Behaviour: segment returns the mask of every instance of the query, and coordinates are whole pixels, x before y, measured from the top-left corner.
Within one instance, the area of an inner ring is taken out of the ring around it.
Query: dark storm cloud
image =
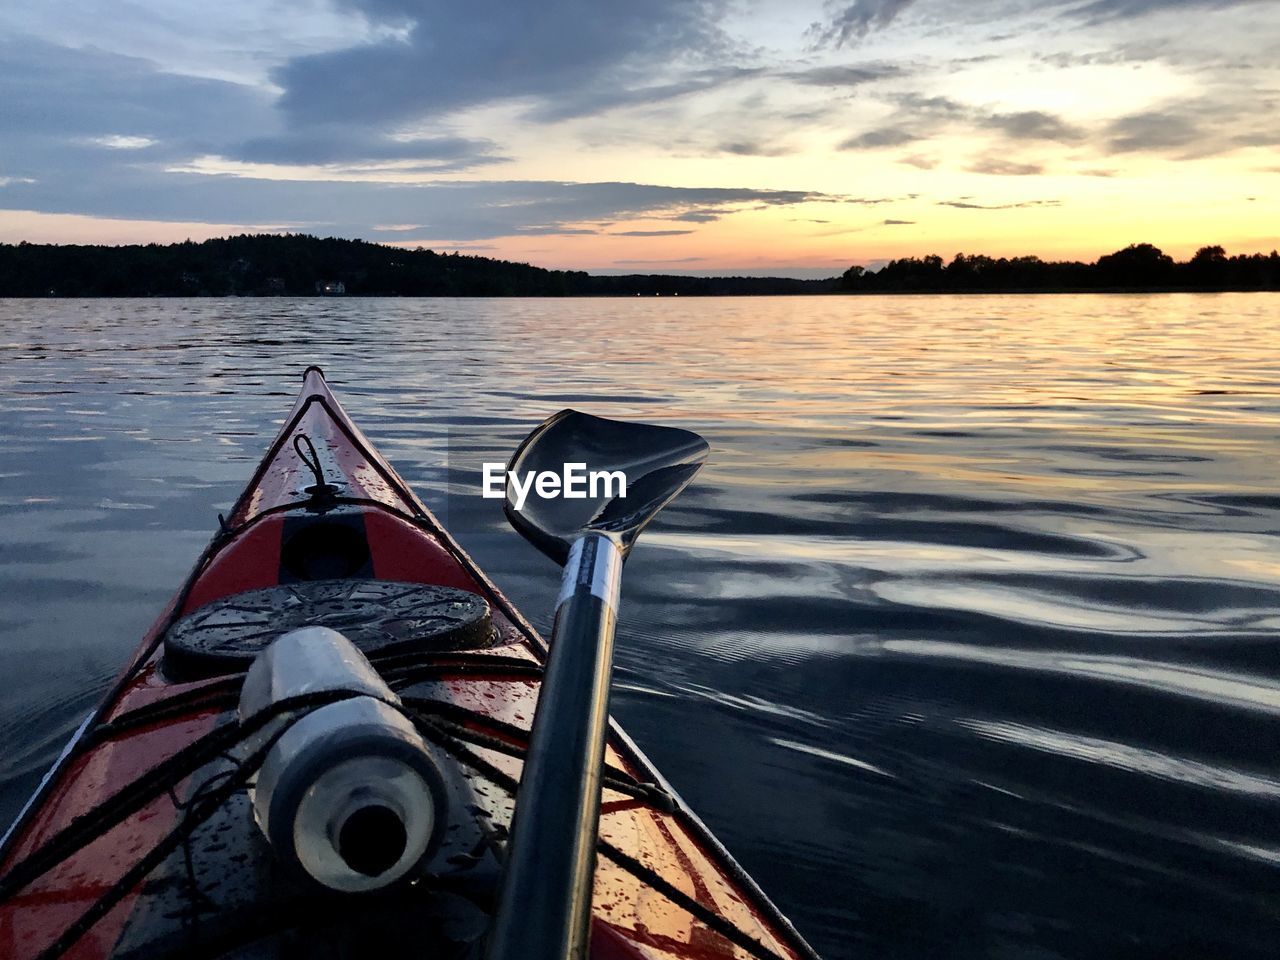
[[[343,6],[379,23],[403,28],[399,36],[384,42],[296,58],[278,70],[274,78],[284,91],[280,104],[292,123],[306,124],[333,121],[396,122],[443,114],[468,106],[513,98],[538,98],[554,115],[569,116],[600,109],[602,104],[619,102],[647,87],[646,97],[678,95],[691,89],[680,82],[665,90],[652,84],[659,69],[680,61],[704,61],[729,43],[717,25],[725,0],[631,0],[627,3],[584,3],[579,0],[474,0],[466,4],[429,4],[422,0],[343,0]],[[712,82],[717,78],[695,77],[690,83]]]

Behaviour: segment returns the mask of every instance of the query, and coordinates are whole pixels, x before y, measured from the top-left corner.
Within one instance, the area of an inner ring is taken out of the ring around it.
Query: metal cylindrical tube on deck
[[[255,741],[264,744],[277,735],[249,792],[256,821],[281,861],[330,889],[355,893],[382,889],[412,874],[436,846],[446,817],[443,780],[419,733],[398,709],[399,700],[356,647],[339,633],[324,627],[307,627],[281,636],[255,660],[246,677],[239,706],[242,721],[279,702],[309,693],[346,692],[354,696],[316,708],[296,720],[283,716],[267,726]]]

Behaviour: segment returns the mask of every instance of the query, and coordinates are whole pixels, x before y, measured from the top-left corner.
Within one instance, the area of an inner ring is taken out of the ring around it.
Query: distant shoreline
[[[0,298],[347,297],[558,297],[948,294],[1062,294],[1280,291],[1280,253],[1228,256],[1221,246],[1203,247],[1187,262],[1178,262],[1150,244],[1136,244],[1088,263],[1043,261],[1036,257],[997,258],[959,253],[949,263],[936,256],[897,259],[872,272],[855,264],[839,276],[816,280],[776,277],[703,277],[663,274],[595,275],[461,254],[412,250],[361,241],[288,234],[262,234],[165,245],[96,246],[84,245],[0,244]]]
[[[683,294],[686,299],[794,297],[828,297],[838,299],[848,298],[958,296],[966,297],[1001,296],[1043,296],[1047,297],[1104,295],[1113,296],[1177,294],[1275,293],[1280,288],[1158,288],[1132,287],[1126,288],[1031,289],[961,289],[848,291],[836,290],[817,293],[758,292],[754,293],[728,292]],[[256,293],[216,294],[57,294],[40,295],[0,294],[0,300],[25,300],[38,301],[61,300],[239,300],[287,301],[322,301],[336,298],[320,294],[260,294]],[[659,292],[646,294],[582,293],[542,294],[412,294],[358,293],[340,296],[345,300],[414,299],[615,299],[660,298],[665,295]],[[681,299],[682,293],[665,294],[671,299]]]

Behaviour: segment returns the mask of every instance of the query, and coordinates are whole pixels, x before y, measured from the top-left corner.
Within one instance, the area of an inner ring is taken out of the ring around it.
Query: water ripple
[[[887,640],[880,646],[884,653],[994,666],[1004,670],[1026,670],[1041,673],[1061,674],[1111,683],[1131,685],[1184,697],[1201,699],[1212,703],[1271,713],[1280,713],[1280,681],[1126,657],[1084,656],[1063,651],[1019,650],[1001,646],[980,646],[929,640]]]
[[[1169,756],[1150,749],[1105,739],[1004,721],[974,720],[958,720],[960,725],[982,737],[1014,744],[1054,755],[1112,767],[1130,772],[1214,790],[1224,790],[1251,796],[1270,798],[1280,797],[1280,778],[1240,771],[1184,758]]]
[[[1279,921],[1280,503],[1275,470],[1280,426],[1280,298],[1272,294],[648,300],[374,300],[2,301],[0,312],[0,821],[10,815],[203,547],[285,413],[303,366],[319,362],[359,423],[537,626],[548,627],[559,570],[507,530],[497,506],[477,496],[481,465],[506,456],[530,426],[565,406],[695,428],[713,444],[709,466],[648,533],[627,566],[613,706],[631,733],[827,957],[1272,960]]]

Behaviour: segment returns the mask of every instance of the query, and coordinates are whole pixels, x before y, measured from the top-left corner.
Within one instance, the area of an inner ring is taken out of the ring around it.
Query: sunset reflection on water
[[[528,428],[561,407],[690,426],[713,444],[709,466],[651,530],[628,564],[613,710],[671,780],[827,957],[1271,957],[1280,898],[1276,715],[1280,710],[1280,507],[1275,465],[1280,429],[1280,297],[1242,295],[414,301],[396,300],[7,301],[0,304],[0,743],[0,811],[7,820],[184,573],[259,458],[306,364],[321,363],[356,421],[539,627],[548,626],[558,571],[505,527],[499,508],[479,496],[481,463],[503,460]]]

